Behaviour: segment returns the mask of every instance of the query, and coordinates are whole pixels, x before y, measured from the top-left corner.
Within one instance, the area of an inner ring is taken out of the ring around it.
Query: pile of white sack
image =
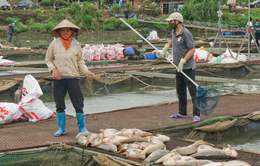
[[[82,52],[84,56],[84,60],[87,61],[92,61],[109,60],[125,58],[123,54],[123,49],[125,48],[121,46],[123,45],[118,44],[114,45],[109,45],[106,47],[105,48],[103,44],[99,45],[93,45],[95,46],[86,45],[86,46],[82,48]]]
[[[7,124],[16,121],[28,121],[28,120],[33,122],[45,120],[51,117],[54,117],[55,115],[52,111],[47,108],[40,99],[38,99],[43,93],[38,82],[33,76],[29,74],[29,75],[25,76],[23,83],[22,95],[22,99],[19,103],[19,104],[4,102],[6,103],[0,103],[0,124]]]
[[[193,55],[195,61],[205,61],[206,60],[209,53],[204,47],[203,45],[202,47],[195,49],[195,53]],[[213,56],[211,53],[208,58],[209,59],[211,59]]]
[[[228,63],[238,63],[239,61],[241,62],[245,62],[247,60],[247,56],[243,54],[239,54],[239,55],[236,53],[232,52],[231,48],[229,53],[229,51],[227,48],[225,53],[224,53],[220,56],[211,58],[209,62],[207,63],[223,63],[221,64]],[[231,51],[231,55],[230,53]]]
[[[20,63],[13,61],[7,59],[3,59],[3,56],[0,56],[0,66],[13,66]]]
[[[159,40],[159,38],[157,33],[158,32],[154,30],[152,31],[151,31],[149,35],[146,39],[151,40]]]

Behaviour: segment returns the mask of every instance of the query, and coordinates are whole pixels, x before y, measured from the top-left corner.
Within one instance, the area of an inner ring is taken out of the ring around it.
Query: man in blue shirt
[[[257,40],[260,40],[260,28],[259,19],[256,19],[256,24],[254,26],[256,32],[255,34],[255,38],[258,48],[259,46],[259,41]]]
[[[125,9],[124,14],[126,19],[128,19],[128,13],[127,9]]]
[[[116,0],[114,0],[113,3],[115,5],[117,3]]]

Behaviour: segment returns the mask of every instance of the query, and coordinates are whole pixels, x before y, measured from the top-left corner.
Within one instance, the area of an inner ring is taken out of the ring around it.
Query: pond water
[[[260,135],[259,130],[255,130],[257,131],[249,131],[245,133],[233,134],[231,134],[224,136],[220,139],[211,140],[210,142],[216,145],[224,147],[228,147],[227,145],[229,144],[234,148],[238,150],[244,149],[248,149],[256,152],[260,152]]]

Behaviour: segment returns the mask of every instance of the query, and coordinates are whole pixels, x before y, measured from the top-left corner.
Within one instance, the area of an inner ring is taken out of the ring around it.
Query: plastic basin
[[[153,60],[157,59],[156,54],[146,54],[146,59],[149,60]]]

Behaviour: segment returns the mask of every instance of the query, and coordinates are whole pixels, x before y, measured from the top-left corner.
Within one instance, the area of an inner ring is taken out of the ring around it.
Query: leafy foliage
[[[29,26],[25,25],[24,26],[22,22],[17,22],[19,23],[16,23],[17,28],[17,32],[24,32],[30,30]]]
[[[124,4],[124,6],[128,11],[132,11],[132,7],[131,3],[128,3],[128,2]]]
[[[105,23],[104,28],[106,30],[115,30],[119,28],[120,27],[120,23],[121,21],[113,17],[112,17],[108,19],[107,19]]]
[[[13,21],[15,20],[15,18],[9,17],[7,17],[6,20],[9,24]]]
[[[222,17],[223,19],[221,21],[222,24],[235,25],[242,27],[240,26],[246,26],[246,25],[248,21],[248,13],[246,13],[240,14],[242,13],[237,14],[237,19],[235,19],[235,15],[231,15],[231,20],[229,20],[229,14],[231,14],[227,11],[225,11]],[[253,20],[259,19],[260,11],[260,10],[255,10],[250,12],[250,17],[254,19]]]
[[[121,11],[122,11],[120,6],[117,4],[116,4],[112,6],[112,12],[115,13],[121,13]]]
[[[124,19],[126,22],[134,28],[139,28],[140,26],[139,25],[139,21],[135,19]],[[129,27],[120,21],[121,25],[120,23],[120,28],[123,29],[129,29]]]
[[[44,6],[49,6],[53,3],[49,0],[42,0],[41,5]]]
[[[184,19],[189,20],[203,21],[207,22],[214,21],[218,20],[218,17],[216,13],[218,10],[219,9],[218,4],[218,0],[187,0],[189,1],[185,1],[185,3],[181,10],[182,16],[183,14]]]

